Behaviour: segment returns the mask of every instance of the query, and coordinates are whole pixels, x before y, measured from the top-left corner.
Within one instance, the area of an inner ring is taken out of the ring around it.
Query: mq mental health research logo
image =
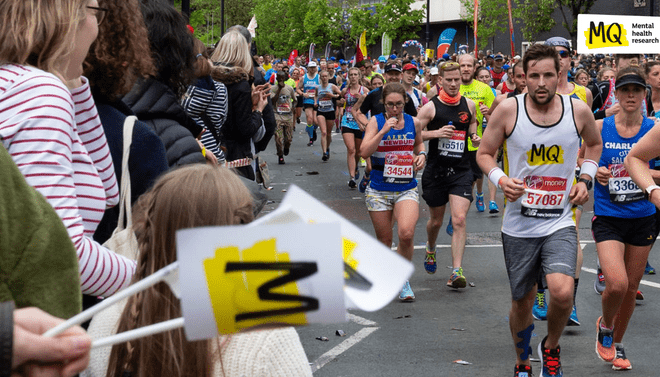
[[[578,33],[577,48],[579,54],[592,53],[617,53],[621,54],[632,53],[654,53],[660,40],[660,30],[656,29],[655,24],[660,25],[660,19],[656,17],[601,15],[579,14],[578,19]]]

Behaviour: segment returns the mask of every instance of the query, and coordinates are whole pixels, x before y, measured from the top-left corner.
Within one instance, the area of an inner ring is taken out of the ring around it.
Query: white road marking
[[[464,246],[467,248],[486,248],[501,247],[503,246],[500,244],[468,245]],[[639,285],[644,285],[660,289],[660,283],[653,282],[645,280],[641,280]],[[597,270],[592,268],[582,267],[581,270],[589,273],[596,274]],[[581,240],[580,243],[583,250],[586,244],[592,244],[595,242],[592,240]],[[451,245],[436,245],[436,249],[441,248],[451,248]],[[425,245],[419,246],[414,246],[415,250],[425,249]],[[396,250],[395,246],[392,250]]]
[[[502,247],[501,242],[496,244],[466,244],[465,247],[468,248],[485,248]],[[595,242],[592,240],[584,240],[580,242],[583,249],[586,244],[592,244]],[[451,248],[451,244],[438,244],[435,248]],[[425,245],[418,245],[414,246],[415,250],[425,249]],[[396,250],[395,246],[392,250]]]
[[[375,322],[348,312],[348,319],[357,324],[368,327],[363,328],[345,340],[322,355],[315,361],[311,365],[312,374],[353,346],[363,340],[372,333],[379,329],[376,322]]]
[[[364,339],[372,333],[379,329],[379,327],[365,327],[360,330],[356,333],[347,339],[330,350],[319,357],[311,366],[312,373],[318,370],[331,361],[350,348]]]
[[[379,325],[377,323],[362,317],[355,315],[351,313],[348,313],[348,316],[349,320],[357,324],[364,326],[370,326],[374,327]]]

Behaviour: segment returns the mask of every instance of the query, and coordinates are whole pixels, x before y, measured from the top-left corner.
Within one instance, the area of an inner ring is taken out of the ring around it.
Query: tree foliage
[[[551,30],[556,23],[552,15],[556,6],[556,0],[515,0],[516,7],[512,10],[513,16],[521,20],[520,29],[525,40],[530,41],[535,41],[538,35],[542,32]]]
[[[486,46],[489,39],[508,30],[508,12],[506,0],[480,0],[479,3],[477,32],[478,46]],[[460,0],[465,9],[465,13],[461,15],[464,20],[472,25],[474,20],[474,0]]]
[[[569,33],[572,39],[573,45],[576,45],[577,35],[577,16],[580,14],[587,14],[595,3],[597,0],[556,0],[556,6],[558,6],[561,12],[564,21],[562,23]],[[566,16],[569,11],[572,18],[570,19]],[[567,10],[563,9],[567,7]]]
[[[403,40],[416,38],[424,17],[424,10],[411,10],[410,6],[416,0],[384,0],[378,4],[360,6],[358,0],[225,0],[225,26],[239,24],[247,26],[252,16],[256,17],[258,25],[255,41],[259,53],[269,53],[279,57],[285,57],[294,49],[298,49],[301,54],[306,51],[311,43],[316,43],[319,49],[323,49],[328,42],[332,42],[333,48],[354,48],[357,39],[363,31],[367,30],[367,45],[378,44],[384,31],[395,40]],[[190,24],[195,30],[195,36],[210,45],[218,41],[221,32],[220,21],[221,15],[220,0],[191,0]]]

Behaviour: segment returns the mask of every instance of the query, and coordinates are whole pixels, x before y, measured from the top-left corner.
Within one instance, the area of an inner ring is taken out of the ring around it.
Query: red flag
[[[289,66],[293,66],[295,62],[295,59],[298,55],[298,51],[294,49],[290,54],[288,61]]]

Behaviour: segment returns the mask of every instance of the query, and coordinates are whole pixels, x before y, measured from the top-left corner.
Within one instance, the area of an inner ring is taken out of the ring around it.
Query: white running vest
[[[576,225],[568,196],[574,182],[575,169],[580,142],[580,137],[575,122],[570,96],[558,94],[562,101],[562,115],[558,122],[549,126],[541,126],[533,123],[527,114],[525,103],[526,94],[516,95],[517,105],[517,120],[512,132],[505,141],[505,170],[509,177],[514,177],[523,180],[525,187],[525,194],[513,203],[507,202],[503,219],[502,232],[513,237],[543,237],[551,234],[560,229]]]

